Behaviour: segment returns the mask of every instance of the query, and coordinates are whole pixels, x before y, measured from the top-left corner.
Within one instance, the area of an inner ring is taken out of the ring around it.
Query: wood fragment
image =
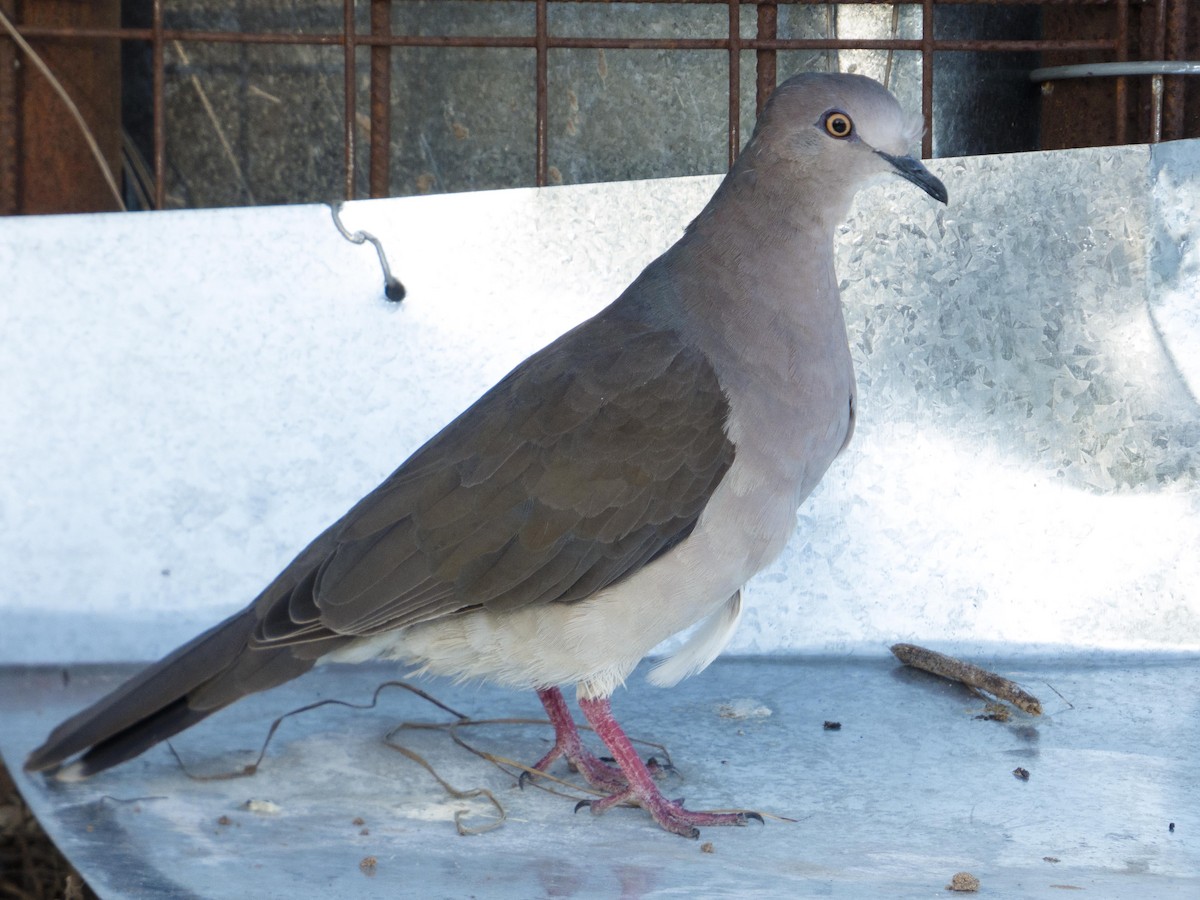
[[[906,643],[899,643],[891,646],[891,651],[902,663],[931,673],[946,679],[959,682],[1003,700],[1031,715],[1042,715],[1042,706],[1040,701],[1008,679],[975,665],[929,649]]]

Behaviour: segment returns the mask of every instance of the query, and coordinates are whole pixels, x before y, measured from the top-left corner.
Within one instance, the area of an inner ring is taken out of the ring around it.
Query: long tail
[[[193,725],[241,697],[279,685],[310,670],[319,654],[310,645],[252,648],[250,642],[258,619],[251,605],[145,669],[105,697],[59,725],[25,762],[25,770],[38,771],[60,768],[64,762],[82,751],[84,756],[56,773],[61,780],[79,780],[135,757],[157,743]]]

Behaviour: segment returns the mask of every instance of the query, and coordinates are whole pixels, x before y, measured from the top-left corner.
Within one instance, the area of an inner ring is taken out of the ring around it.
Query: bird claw
[[[580,800],[574,807],[575,814],[587,807],[593,815],[600,815],[615,806],[638,806],[646,809],[660,826],[672,833],[694,839],[699,836],[699,826],[746,826],[750,820],[757,820],[761,825],[766,823],[759,813],[749,811],[730,813],[712,813],[687,810],[683,806],[684,798],[668,800],[656,791],[643,795],[632,789],[627,789],[601,798]]]

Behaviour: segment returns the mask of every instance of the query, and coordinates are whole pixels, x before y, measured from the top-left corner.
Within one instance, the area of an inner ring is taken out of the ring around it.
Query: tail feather
[[[33,751],[25,762],[25,770],[42,771],[55,768],[80,752],[88,751],[71,772],[72,777],[85,777],[134,757],[155,744],[192,725],[243,696],[279,685],[308,671],[316,660],[298,657],[289,647],[254,649],[249,647],[257,619],[253,607],[239,612],[131,678],[128,682],[55,728],[43,745]]]
[[[82,779],[136,757],[152,746],[196,724],[214,713],[216,709],[197,710],[189,707],[186,698],[179,699],[149,715],[134,725],[98,742],[84,753],[78,760],[57,771],[56,776],[59,780],[74,781]]]

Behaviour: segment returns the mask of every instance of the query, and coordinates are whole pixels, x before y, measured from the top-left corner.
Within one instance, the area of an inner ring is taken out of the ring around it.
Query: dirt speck
[[[823,724],[823,729],[827,731],[840,731],[842,727],[841,722],[826,720]]]
[[[715,853],[715,845],[711,842],[704,842],[700,848],[702,853],[710,854]]]
[[[1005,705],[997,702],[988,702],[985,706],[984,713],[974,716],[975,720],[1006,722],[1010,721],[1012,717],[1011,708]]]
[[[360,870],[369,877],[373,877],[376,873],[378,861],[376,857],[372,856],[365,856],[359,863]]]
[[[1013,776],[1019,780],[1027,782],[1030,778],[1030,772],[1026,769],[1022,767],[1017,767],[1012,772]]]
[[[950,882],[946,887],[946,890],[957,892],[978,892],[980,888],[980,880],[969,872],[959,872],[954,874]]]

